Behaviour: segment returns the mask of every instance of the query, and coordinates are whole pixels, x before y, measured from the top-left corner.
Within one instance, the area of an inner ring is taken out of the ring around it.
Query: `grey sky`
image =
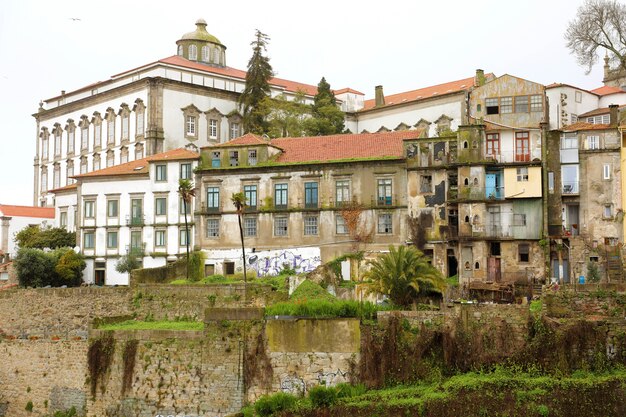
[[[562,82],[589,89],[601,86],[602,67],[599,63],[588,77],[566,49],[562,34],[583,0],[527,0],[523,2],[499,0],[453,1],[424,1],[318,0],[309,2],[285,1],[179,1],[162,4],[152,1],[110,1],[106,2],[61,0],[54,1],[6,0],[0,4],[0,150],[0,203],[32,205],[33,163],[35,144],[35,122],[31,115],[36,111],[40,100],[108,78],[113,75],[176,53],[175,42],[182,34],[193,30],[196,19],[203,18],[208,22],[207,30],[227,46],[227,65],[244,70],[251,53],[250,46],[256,27],[271,37],[268,52],[274,69],[279,77],[314,85],[324,75],[334,89],[351,87],[373,97],[374,85],[383,84],[386,95],[472,76],[477,67],[499,75],[507,73],[541,83]]]

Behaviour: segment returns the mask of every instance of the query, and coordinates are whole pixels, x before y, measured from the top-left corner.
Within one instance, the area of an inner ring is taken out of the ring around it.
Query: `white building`
[[[223,142],[243,134],[241,116],[238,112],[237,100],[245,85],[246,72],[226,66],[226,48],[217,38],[206,32],[206,21],[198,20],[195,31],[185,34],[177,43],[177,54],[115,75],[109,79],[42,101],[35,117],[37,125],[33,204],[42,206],[53,205],[50,190],[70,185],[74,176],[121,164],[161,152],[193,144],[197,147]],[[270,82],[273,96],[283,94],[289,98],[300,92],[304,93],[305,101],[310,103],[317,90],[315,86],[274,78]]]
[[[15,234],[29,225],[52,225],[54,218],[54,208],[49,208],[25,206],[7,205],[0,204],[0,256],[7,255],[13,258],[16,254],[16,245],[14,241]]]
[[[125,285],[129,283],[128,274],[117,272],[115,268],[120,257],[135,248],[143,252],[142,267],[164,266],[168,261],[173,261],[186,252],[188,238],[193,249],[193,203],[187,207],[187,220],[189,224],[189,234],[186,233],[184,207],[178,193],[179,179],[193,179],[193,170],[197,167],[200,157],[198,153],[182,148],[173,150],[92,172],[74,176],[76,185],[54,190],[57,213],[57,224],[77,231],[77,240],[80,251],[86,258],[87,267],[83,274],[86,282],[101,285]]]

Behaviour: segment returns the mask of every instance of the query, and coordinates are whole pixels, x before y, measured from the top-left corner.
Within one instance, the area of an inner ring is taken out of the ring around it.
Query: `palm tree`
[[[190,205],[195,194],[195,189],[193,185],[189,179],[179,179],[179,184],[178,193],[183,203],[184,217],[185,221],[186,241],[187,262],[186,273],[186,277],[189,281],[189,261],[190,255],[189,246],[190,240],[189,235],[188,218],[187,220],[188,205]]]
[[[446,281],[441,273],[429,263],[429,259],[420,251],[413,247],[400,246],[396,248],[391,244],[388,253],[380,254],[377,259],[368,262],[371,268],[365,273],[365,278],[371,280],[368,291],[381,293],[387,295],[393,303],[402,306],[409,306],[420,298],[442,294],[446,286]]]
[[[242,217],[246,204],[246,200],[245,196],[243,192],[233,193],[231,197],[232,202],[235,207],[238,217],[238,222],[240,231],[240,235],[242,250],[243,267],[244,275],[244,292],[247,282],[247,274],[245,253],[244,238],[242,223]]]

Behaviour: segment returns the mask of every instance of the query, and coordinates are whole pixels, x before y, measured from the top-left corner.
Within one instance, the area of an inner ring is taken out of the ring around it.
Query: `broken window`
[[[499,114],[499,111],[498,98],[487,98],[485,100],[486,114],[489,115],[495,114]]]
[[[529,262],[530,254],[530,245],[528,244],[519,244],[518,247],[518,258],[519,262]]]
[[[513,217],[513,225],[516,226],[526,226],[526,214],[514,214]]]
[[[423,193],[431,193],[432,191],[432,175],[422,175],[420,181],[420,192]]]
[[[237,151],[229,151],[229,156],[230,166],[234,167],[239,166],[239,152]]]
[[[519,167],[521,168],[517,168],[517,181],[520,182],[527,182],[529,178],[528,173],[528,168],[526,167]]]
[[[491,242],[491,255],[494,256],[500,256],[501,254],[501,249],[500,242]]]

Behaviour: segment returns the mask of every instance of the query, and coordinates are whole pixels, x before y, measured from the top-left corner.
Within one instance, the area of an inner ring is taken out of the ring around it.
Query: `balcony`
[[[201,204],[201,212],[204,213],[218,213],[220,212],[220,208],[219,205],[208,205],[206,204],[208,203],[204,202],[202,203]]]
[[[578,236],[580,232],[579,231],[579,225],[577,224],[572,224],[564,226],[563,227],[563,236]]]
[[[372,196],[371,199],[371,203],[370,203],[372,207],[386,207],[397,206],[397,198],[394,194],[393,196],[380,196],[376,197]]]
[[[579,182],[577,181],[564,181],[563,183],[562,190],[562,194],[565,195],[575,195],[579,194]]]
[[[126,219],[126,226],[143,226],[145,223],[145,216],[143,215],[129,216],[127,214]]]

